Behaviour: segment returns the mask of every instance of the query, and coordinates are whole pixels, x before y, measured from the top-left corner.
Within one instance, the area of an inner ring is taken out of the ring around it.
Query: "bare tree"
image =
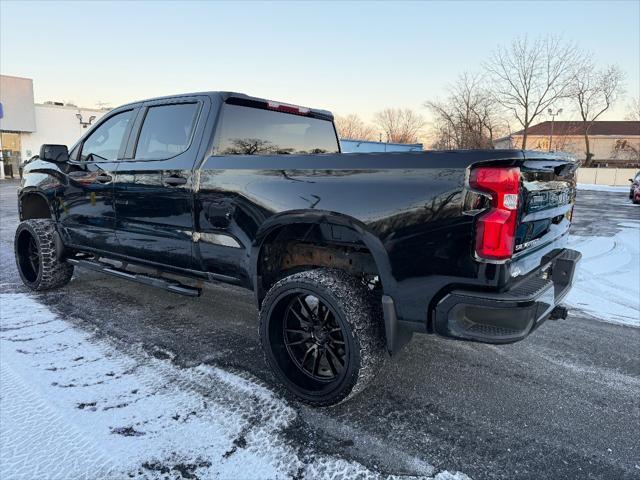
[[[584,125],[584,133],[586,157],[585,166],[589,166],[593,155],[590,150],[589,134],[594,122],[605,112],[609,109],[616,100],[621,90],[624,76],[622,71],[617,66],[613,65],[598,71],[591,62],[586,62],[574,77],[571,88],[571,93],[578,105],[579,113]]]
[[[231,140],[231,146],[227,146],[221,153],[227,155],[257,155],[280,154],[286,154],[293,153],[293,148],[282,148],[267,140],[256,138],[236,138]]]
[[[386,136],[388,142],[399,143],[416,143],[421,132],[425,124],[423,117],[410,109],[388,108],[375,114],[374,120]]]
[[[492,148],[494,136],[499,124],[497,113],[497,105],[491,94],[482,86],[484,82],[481,76],[464,73],[458,79],[449,89],[449,96],[443,101],[428,101],[424,104],[434,115],[436,127],[436,140],[433,147],[440,149],[453,149]]]
[[[491,78],[491,88],[497,101],[512,114],[524,130],[523,134],[522,149],[526,148],[528,128],[537,117],[558,101],[567,97],[576,72],[585,57],[575,45],[563,42],[557,37],[549,36],[531,41],[525,36],[514,40],[509,47],[498,47],[484,67]]]
[[[626,120],[635,121],[640,121],[640,97],[632,98],[628,105],[627,110],[627,114],[625,118]]]
[[[630,142],[627,140],[617,140],[611,152],[610,157],[612,159],[621,160],[625,160],[629,162],[640,162],[640,150]]]
[[[350,114],[344,117],[338,116],[335,119],[335,124],[338,134],[341,139],[362,140],[375,140],[375,131],[373,127],[365,124],[363,120],[356,114]]]

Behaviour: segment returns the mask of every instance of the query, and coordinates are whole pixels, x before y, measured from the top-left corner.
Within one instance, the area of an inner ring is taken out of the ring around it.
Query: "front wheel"
[[[328,269],[316,269],[293,274],[279,281],[267,293],[260,312],[260,338],[267,362],[278,377],[290,391],[303,401],[316,406],[326,406],[336,404],[351,397],[364,389],[375,376],[384,362],[385,352],[380,308],[373,299],[372,293],[357,279],[340,270]]]
[[[52,289],[65,285],[72,279],[74,267],[58,258],[55,241],[55,223],[48,219],[31,219],[20,223],[15,233],[14,247],[17,267],[21,278],[24,284],[31,289],[36,291]]]

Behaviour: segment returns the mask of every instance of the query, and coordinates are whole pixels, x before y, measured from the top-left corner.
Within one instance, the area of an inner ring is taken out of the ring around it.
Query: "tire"
[[[14,249],[18,271],[24,284],[31,289],[37,291],[47,290],[64,286],[71,280],[74,269],[72,265],[58,259],[55,238],[55,223],[49,219],[32,219],[21,222],[16,231],[14,242]]]
[[[275,283],[265,297],[260,312],[260,338],[267,363],[281,382],[300,400],[314,406],[325,406],[334,405],[347,400],[365,389],[374,378],[382,366],[386,357],[381,308],[374,300],[375,296],[357,279],[340,270],[320,268],[292,274]]]

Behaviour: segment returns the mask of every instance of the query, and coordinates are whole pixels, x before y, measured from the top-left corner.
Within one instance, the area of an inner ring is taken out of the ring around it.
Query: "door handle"
[[[174,176],[167,177],[163,182],[169,186],[176,186],[183,185],[187,183],[187,179],[183,177],[174,175]]]
[[[95,177],[97,182],[102,183],[107,183],[112,181],[112,176],[109,175],[104,173],[102,173]]]

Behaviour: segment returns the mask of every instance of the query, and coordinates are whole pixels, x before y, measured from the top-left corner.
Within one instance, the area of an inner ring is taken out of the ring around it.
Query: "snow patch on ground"
[[[210,365],[182,369],[165,360],[152,357],[139,348],[125,353],[106,341],[70,324],[25,294],[0,294],[0,479],[40,479],[205,478],[379,478],[383,476],[355,462],[329,456],[304,453],[283,441],[279,433],[296,418],[296,411],[250,375],[232,373]],[[469,480],[465,474],[441,472],[433,478],[440,480]],[[427,465],[424,478],[437,472]]]
[[[566,299],[568,304],[596,318],[610,322],[640,327],[640,222],[630,220],[617,225],[622,229],[612,237],[588,236],[571,236],[568,247],[580,251],[583,255],[576,274],[573,287]]]
[[[616,186],[593,184],[587,184],[577,183],[577,190],[601,191],[606,192],[624,192],[628,193],[630,189],[630,185],[620,186]]]

